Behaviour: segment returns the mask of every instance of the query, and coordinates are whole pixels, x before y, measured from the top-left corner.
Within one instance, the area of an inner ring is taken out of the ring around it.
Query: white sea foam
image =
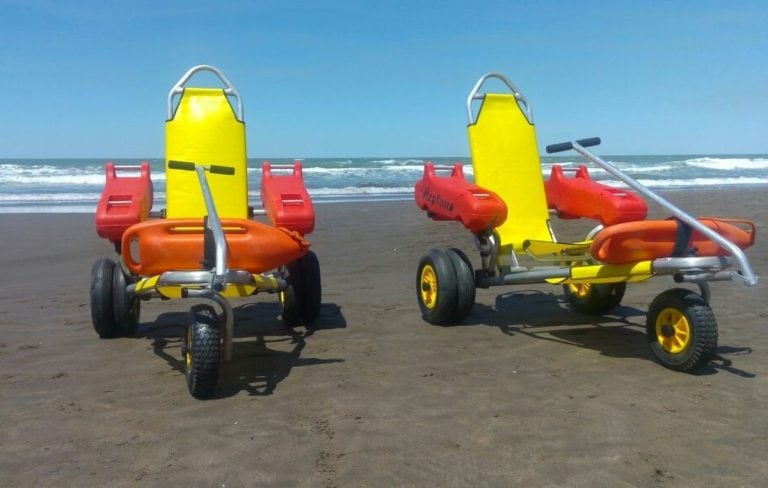
[[[381,168],[386,171],[397,172],[423,172],[424,165],[388,165]]]
[[[643,185],[652,188],[671,188],[712,187],[742,185],[768,185],[768,178],[752,177],[736,177],[734,178],[702,178],[680,179],[669,179],[661,180],[641,179],[637,180]],[[607,185],[626,189],[627,185],[622,182],[611,180],[605,180],[599,182]]]
[[[2,183],[8,183],[22,184],[47,185],[105,185],[105,175],[87,174],[60,174],[58,175],[45,176],[43,175],[6,175],[2,177]]]
[[[95,160],[76,161],[72,160],[47,160],[23,162],[5,160],[0,163],[0,212],[93,212],[105,182],[104,164]],[[373,201],[412,198],[414,184],[421,176],[425,161],[417,158],[345,159],[312,159],[304,162],[305,181],[311,195],[319,202],[338,201]],[[613,165],[651,188],[677,188],[768,185],[768,155],[725,157],[674,157],[670,156],[644,157],[614,157]],[[555,163],[572,169],[581,164],[586,164],[595,181],[619,187],[626,187],[603,170],[585,161],[566,161]],[[162,168],[162,161],[157,160],[151,175],[155,190],[155,208],[162,208],[165,203],[165,173]],[[252,161],[248,170],[249,200],[258,205],[261,177],[261,163]],[[473,168],[466,158],[436,158],[435,164],[451,166],[457,162],[462,163],[467,180],[473,181]],[[550,174],[553,159],[545,157],[542,172],[545,178]],[[728,178],[714,177],[721,173]]]
[[[396,159],[391,159],[371,160],[370,163],[388,166],[394,165],[399,166],[417,164],[422,164],[423,166],[424,161],[420,159]]]
[[[720,170],[728,170],[745,169],[749,170],[762,169],[768,169],[768,159],[760,158],[753,159],[749,158],[720,158],[705,157],[701,158],[697,158],[684,161],[685,165],[709,169]]]
[[[83,202],[98,201],[100,193],[50,193],[46,194],[38,193],[28,194],[0,194],[0,203],[7,203],[38,202],[42,203],[55,202]]]
[[[673,171],[674,167],[670,165],[664,164],[662,165],[647,166],[637,165],[627,166],[617,168],[621,171],[630,175],[638,173],[651,173],[658,172]],[[605,169],[592,165],[587,165],[587,168],[590,175],[608,175],[609,173]],[[542,173],[549,175],[551,172],[551,168],[547,169],[543,168]]]
[[[46,165],[35,165],[31,166],[12,164],[0,164],[0,184],[26,184],[42,186],[49,185],[104,185],[106,180],[106,174],[103,167],[70,168],[62,168]],[[165,181],[165,172],[156,172],[151,174],[151,180],[156,181]],[[117,174],[124,176],[133,176],[133,173],[123,172]]]
[[[96,204],[92,205],[60,205],[43,207],[35,206],[0,206],[0,214],[39,213],[89,213],[94,214],[96,210]]]
[[[311,196],[330,196],[353,195],[359,195],[363,194],[372,195],[380,195],[404,193],[408,193],[412,194],[414,190],[413,187],[379,187],[375,186],[357,187],[348,186],[343,188],[331,188],[327,187],[319,188],[314,188],[307,189]]]

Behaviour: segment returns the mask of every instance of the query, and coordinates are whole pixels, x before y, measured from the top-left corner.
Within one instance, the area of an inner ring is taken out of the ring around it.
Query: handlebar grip
[[[583,147],[595,146],[600,144],[602,140],[598,137],[593,137],[589,138],[586,138],[575,141]]]
[[[196,165],[192,162],[179,161],[173,160],[168,160],[168,168],[173,169],[185,170],[190,171],[194,171]]]
[[[553,144],[546,146],[546,152],[549,154],[566,151],[573,148],[572,142],[565,142]]]
[[[210,165],[209,169],[210,173],[228,175],[235,175],[235,168],[230,166]]]
[[[549,154],[566,151],[567,150],[573,149],[573,142],[564,142],[560,143],[553,144],[546,146],[546,152]],[[602,140],[598,137],[593,137],[591,138],[587,138],[574,141],[583,147],[595,146],[600,144]]]

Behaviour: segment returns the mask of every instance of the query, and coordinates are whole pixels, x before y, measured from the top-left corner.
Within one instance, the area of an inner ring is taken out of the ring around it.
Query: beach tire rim
[[[437,278],[435,270],[433,266],[428,264],[423,267],[420,278],[420,297],[425,306],[429,309],[434,309],[437,303],[438,288],[437,283]]]
[[[671,354],[678,354],[686,350],[692,340],[691,325],[686,316],[679,309],[669,307],[665,309],[657,316],[655,326],[657,341],[663,350]]]
[[[185,354],[185,358],[186,370],[188,374],[193,371],[194,362],[193,357],[192,351],[192,347],[193,333],[191,325],[190,327],[187,327],[186,341]]]
[[[569,285],[569,289],[572,295],[582,300],[587,298],[590,296],[592,289],[592,285],[589,283],[574,283]]]

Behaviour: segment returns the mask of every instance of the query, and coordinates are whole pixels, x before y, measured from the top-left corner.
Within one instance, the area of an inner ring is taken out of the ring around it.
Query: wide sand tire
[[[320,313],[322,294],[322,287],[319,261],[314,251],[310,251],[302,257],[286,265],[283,269],[288,285],[287,289],[279,293],[279,299],[281,310],[281,319],[287,327],[295,327],[300,325],[309,326],[315,322]]]
[[[121,329],[114,316],[113,295],[113,277],[115,269],[115,262],[107,258],[103,258],[96,261],[93,266],[91,272],[90,297],[90,305],[92,322],[94,329],[101,338],[108,338],[119,337],[121,334]]]
[[[122,336],[130,336],[134,335],[138,327],[140,314],[140,301],[138,297],[129,295],[127,291],[127,286],[130,281],[129,277],[125,275],[120,266],[116,265],[113,272],[113,281],[112,285],[113,301],[113,311],[115,320]]]
[[[296,260],[282,267],[281,271],[287,282],[287,288],[279,293],[280,315],[282,322],[288,327],[292,328],[301,325],[302,292],[301,267],[300,260]]]
[[[220,333],[217,327],[215,315],[211,307],[206,305],[201,305],[192,308],[191,319],[187,329],[185,344],[185,374],[188,388],[192,396],[199,399],[209,398],[215,394],[218,381],[221,358],[221,342]]]
[[[650,306],[647,316],[646,331],[651,351],[661,364],[670,369],[686,372],[694,370],[704,365],[711,359],[717,347],[718,335],[717,323],[711,309],[701,296],[690,290],[679,288],[665,291],[656,297]]]
[[[455,248],[450,248],[445,251],[448,255],[452,263],[456,278],[457,291],[456,306],[450,321],[456,325],[466,319],[470,314],[474,305],[476,296],[476,289],[474,271],[470,260],[462,250]]]
[[[576,311],[587,314],[594,315],[598,315],[608,311],[619,305],[624,295],[626,288],[626,283],[611,283],[603,284],[581,283],[563,285],[564,292],[567,300],[571,307]]]
[[[317,319],[320,313],[322,297],[322,287],[319,261],[316,254],[312,251],[308,251],[301,259],[303,282],[303,306],[301,315],[305,326],[311,326]]]
[[[453,319],[456,309],[458,292],[456,275],[452,261],[447,252],[440,249],[432,249],[420,260],[416,278],[416,291],[418,303],[424,320],[434,325],[450,325],[454,323]]]

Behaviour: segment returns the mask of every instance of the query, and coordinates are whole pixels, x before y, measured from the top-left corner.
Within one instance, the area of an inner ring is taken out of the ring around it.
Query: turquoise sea
[[[43,213],[94,212],[105,180],[103,159],[0,159],[0,213]],[[415,157],[407,158],[340,158],[308,158],[302,160],[305,183],[315,203],[338,202],[403,200],[413,199],[413,186],[422,175],[424,163],[428,161],[444,165],[458,162],[465,165],[465,174],[471,179],[472,171],[469,157],[444,158]],[[752,155],[667,155],[645,156],[601,156],[635,179],[653,189],[728,188],[768,185],[768,154]],[[147,159],[151,164],[156,208],[164,208],[165,192],[165,178],[162,159]],[[260,207],[259,188],[262,158],[249,159],[249,198],[251,206]],[[542,158],[542,173],[547,177],[554,162],[573,167],[583,162],[577,154]],[[590,166],[590,173],[594,179],[622,187],[601,169]],[[115,159],[116,164],[140,164],[141,159]],[[272,163],[290,164],[293,159],[269,159]]]

